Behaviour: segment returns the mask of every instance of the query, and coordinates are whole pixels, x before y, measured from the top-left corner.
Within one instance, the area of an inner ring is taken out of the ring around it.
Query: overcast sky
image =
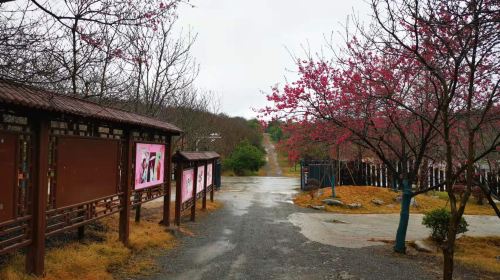
[[[332,31],[342,30],[348,16],[354,12],[361,18],[366,18],[369,13],[369,6],[362,0],[255,0],[190,0],[194,8],[184,6],[179,11],[179,26],[192,29],[199,36],[192,52],[200,65],[201,71],[196,83],[197,88],[216,91],[221,97],[222,111],[232,116],[240,116],[251,118],[257,115],[251,108],[262,108],[267,102],[261,91],[269,92],[270,87],[277,83],[283,84],[285,77],[294,77],[288,70],[294,70],[293,61],[287,49],[299,56],[303,54],[301,46],[309,44],[311,51],[319,51],[325,42],[324,37],[330,35]]]

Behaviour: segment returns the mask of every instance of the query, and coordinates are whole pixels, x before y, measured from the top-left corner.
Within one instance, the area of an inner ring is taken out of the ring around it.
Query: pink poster
[[[140,189],[161,184],[164,183],[164,167],[165,149],[165,145],[157,144],[148,144],[136,143],[136,155],[135,178],[135,190]]]
[[[194,182],[194,170],[192,167],[191,169],[187,169],[183,171],[182,176],[181,188],[182,200],[183,203],[192,198],[193,194]]]
[[[200,166],[198,167],[197,180],[197,193],[199,193],[203,191],[204,187],[204,180],[205,166]]]
[[[212,185],[213,181],[212,183],[213,178],[212,174],[213,170],[213,166],[211,163],[207,165],[207,187]]]

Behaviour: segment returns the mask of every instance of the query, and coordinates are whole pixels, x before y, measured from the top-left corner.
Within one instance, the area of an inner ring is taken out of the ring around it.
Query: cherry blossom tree
[[[476,164],[500,146],[499,113],[499,35],[499,1],[486,1],[466,0],[460,1],[372,0],[375,24],[367,29],[360,28],[361,40],[354,37],[345,46],[342,53],[331,60],[309,58],[298,62],[299,80],[285,85],[283,89],[275,88],[269,98],[274,105],[263,110],[263,114],[270,114],[310,128],[312,138],[323,137],[326,143],[333,138],[343,141],[350,141],[369,150],[381,160],[403,185],[403,194],[400,223],[396,237],[395,252],[405,252],[404,243],[408,221],[408,210],[411,197],[435,188],[439,185],[424,189],[415,185],[422,164],[428,161],[443,162],[446,167],[445,185],[449,196],[452,216],[446,242],[443,247],[445,279],[452,279],[454,246],[458,223],[462,216],[473,185],[479,184],[496,212],[500,213],[491,198],[491,190],[476,180]],[[465,177],[466,191],[458,197],[453,191],[453,184]],[[394,159],[404,164],[400,170],[394,165]]]
[[[474,182],[476,163],[500,146],[500,136],[498,110],[499,103],[500,53],[500,40],[498,33],[500,26],[500,2],[495,0],[428,1],[409,0],[404,1],[372,0],[374,15],[380,29],[386,36],[383,42],[386,46],[405,49],[411,58],[433,78],[436,98],[445,106],[436,107],[443,123],[436,129],[442,138],[445,148],[446,180],[451,216],[447,240],[443,248],[444,262],[444,279],[452,279],[454,247],[458,225],[463,214],[473,186],[480,182]],[[453,193],[452,186],[464,170],[466,187],[464,194],[458,196]],[[485,142],[484,133],[490,134]],[[489,194],[486,188],[482,187],[485,193]],[[490,203],[495,208],[496,204]]]

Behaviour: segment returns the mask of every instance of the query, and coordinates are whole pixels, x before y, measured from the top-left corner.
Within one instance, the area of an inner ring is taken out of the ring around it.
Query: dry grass
[[[467,266],[486,271],[496,273],[500,273],[500,261],[496,259],[500,254],[500,236],[490,237],[477,237],[463,236],[456,241],[455,259],[459,262]]]
[[[326,206],[326,211],[340,213],[361,213],[365,214],[372,213],[400,213],[400,203],[394,200],[399,194],[389,189],[376,187],[364,186],[340,186],[336,188],[337,198],[346,204],[353,203],[361,203],[363,207],[356,209],[350,209],[346,207],[338,206]],[[418,207],[411,207],[411,213],[424,213],[437,208],[446,207],[447,200],[431,194],[424,194],[416,197]],[[319,197],[312,199],[308,192],[304,192],[297,195],[294,199],[294,203],[302,207],[307,207],[310,205],[323,205],[322,200],[327,198],[331,198],[331,188],[324,188],[321,195]],[[466,205],[465,214],[474,215],[495,215],[494,210],[488,205],[477,205],[475,202],[471,201]],[[372,203],[372,199],[379,199],[384,201],[384,205],[379,206]]]
[[[166,228],[158,223],[161,218],[161,204],[152,202],[152,206],[143,207],[141,223],[136,223],[131,220],[130,225],[129,247],[125,247],[118,239],[118,216],[114,215],[100,220],[97,227],[87,227],[86,235],[90,240],[83,243],[76,241],[64,241],[59,245],[47,250],[45,259],[46,267],[46,275],[43,280],[64,280],[68,279],[99,280],[122,278],[133,276],[148,275],[157,271],[156,257],[160,254],[175,247],[176,241],[173,235],[168,232]],[[34,280],[38,278],[24,274],[24,266],[25,256],[20,253],[12,256],[0,270],[0,280]],[[207,200],[207,211],[198,211],[198,215],[216,210],[223,205],[219,202],[211,202]],[[201,200],[196,207],[201,210]]]
[[[128,248],[118,241],[117,216],[102,219],[99,223],[107,229],[103,233],[91,229],[86,232],[86,236],[101,237],[103,241],[91,241],[84,243],[73,241],[47,250],[45,261],[46,265],[46,275],[43,279],[49,280],[68,279],[85,279],[89,280],[100,279],[114,279],[113,274],[122,275],[139,275],[152,270],[155,266],[154,257],[162,250],[171,249],[175,244],[175,238],[157,223],[145,221],[138,224],[131,221],[130,244]],[[0,272],[0,279],[12,280],[25,279],[37,279],[34,277],[24,274],[24,258],[23,254],[16,254]]]
[[[499,255],[500,257],[500,236],[480,237],[473,237],[464,235],[456,240],[455,247],[455,253],[454,257],[456,262],[468,267],[469,269],[478,270],[482,272],[488,272],[496,274],[500,274],[500,261],[496,260]],[[433,254],[438,258],[442,259],[442,253],[440,249]],[[439,248],[439,244],[437,244],[429,238],[427,241],[432,243]]]

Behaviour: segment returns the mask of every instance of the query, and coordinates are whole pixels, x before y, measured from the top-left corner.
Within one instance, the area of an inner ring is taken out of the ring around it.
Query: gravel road
[[[289,219],[291,215],[298,213],[310,213],[314,211],[300,208],[292,204],[290,200],[298,186],[298,179],[283,177],[234,177],[223,179],[223,190],[217,193],[216,198],[224,203],[223,208],[206,216],[195,223],[185,223],[196,235],[181,237],[181,245],[160,258],[160,273],[146,279],[185,279],[189,280],[206,279],[439,279],[439,272],[429,270],[417,259],[410,256],[399,257],[392,254],[389,245],[381,245],[362,248],[344,248],[321,244],[307,239]]]

